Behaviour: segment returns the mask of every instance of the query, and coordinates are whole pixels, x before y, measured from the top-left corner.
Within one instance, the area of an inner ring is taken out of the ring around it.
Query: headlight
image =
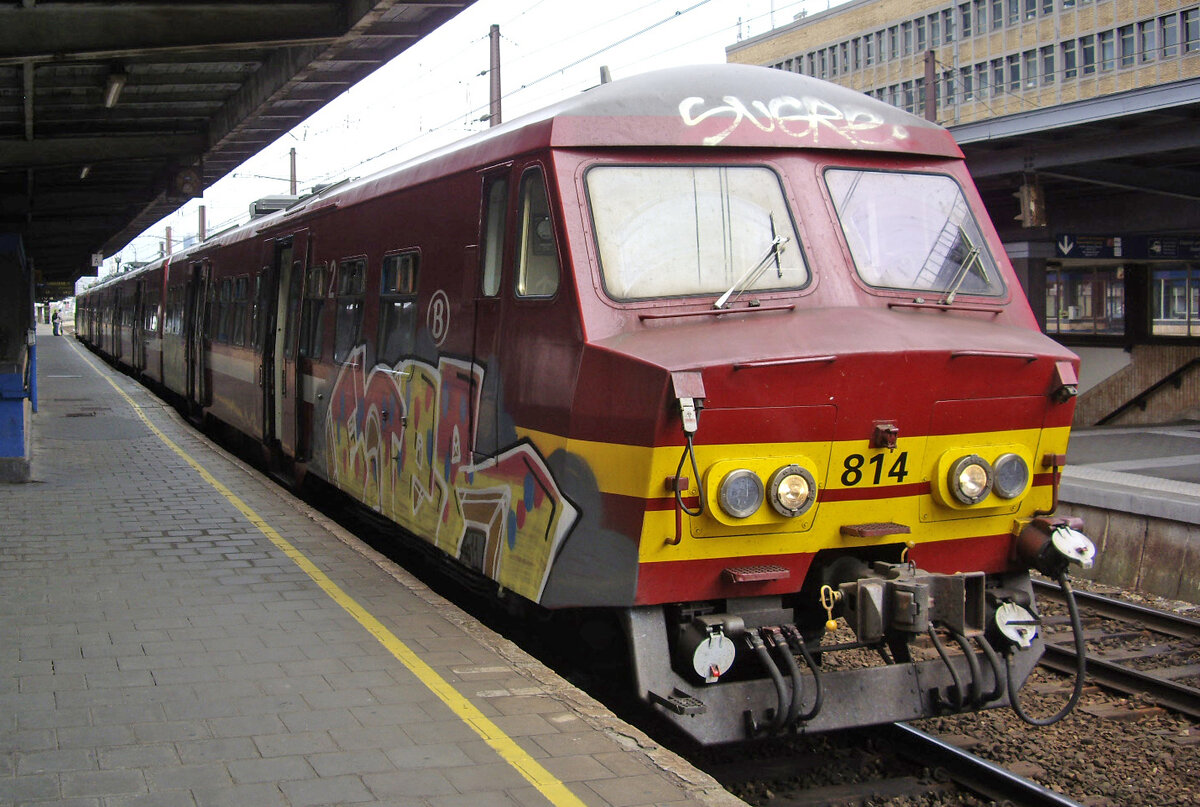
[[[816,494],[816,482],[808,471],[797,465],[788,465],[778,469],[771,478],[769,485],[770,501],[775,510],[785,517],[793,517],[801,515],[809,509],[815,500]]]
[[[997,496],[1007,499],[1013,499],[1023,493],[1027,486],[1030,478],[1030,472],[1027,464],[1023,458],[1013,453],[1006,453],[997,458],[994,464],[994,490]]]
[[[754,472],[743,468],[731,471],[724,476],[718,489],[718,501],[721,508],[728,515],[735,518],[746,518],[754,514],[761,507],[764,497],[764,490],[762,482]]]
[[[968,455],[954,462],[949,472],[948,485],[951,492],[957,500],[964,504],[971,505],[979,503],[989,495],[993,482],[993,470],[987,461],[977,455]]]

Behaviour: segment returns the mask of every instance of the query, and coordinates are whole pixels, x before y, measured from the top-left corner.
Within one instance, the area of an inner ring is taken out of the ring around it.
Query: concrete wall
[[[1060,504],[1058,514],[1079,516],[1084,519],[1086,534],[1097,544],[1097,564],[1087,573],[1073,566],[1071,574],[1143,593],[1200,604],[1200,526],[1146,515],[1123,513],[1087,505]]]
[[[1079,395],[1074,424],[1080,426],[1093,425],[1117,408],[1188,362],[1200,357],[1200,346],[1148,344],[1134,346],[1127,364]],[[1194,367],[1180,379],[1180,387],[1167,383],[1148,398],[1146,410],[1134,407],[1108,425],[1136,425],[1168,423],[1200,418],[1200,367]]]

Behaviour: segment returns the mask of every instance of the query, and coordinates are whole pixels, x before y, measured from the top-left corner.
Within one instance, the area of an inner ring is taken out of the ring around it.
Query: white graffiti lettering
[[[908,136],[907,128],[898,124],[890,125],[877,113],[868,109],[839,107],[824,99],[811,97],[799,98],[788,96],[777,97],[767,101],[755,100],[747,104],[734,96],[723,96],[722,104],[703,109],[704,99],[699,97],[686,97],[678,107],[684,125],[695,127],[714,117],[729,120],[728,126],[718,133],[705,136],[702,141],[706,145],[719,145],[745,122],[766,133],[778,130],[797,140],[808,141],[811,145],[840,146],[858,146],[882,144],[890,140],[905,140]]]

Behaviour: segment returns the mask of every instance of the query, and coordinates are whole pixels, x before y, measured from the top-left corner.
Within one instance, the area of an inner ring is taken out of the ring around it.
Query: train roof
[[[271,218],[281,223],[306,210],[322,207],[329,198],[347,205],[455,170],[491,164],[537,148],[705,147],[754,148],[798,148],[903,153],[961,159],[964,155],[946,129],[858,92],[811,77],[770,68],[732,64],[705,64],[652,71],[601,85],[547,107],[374,174],[303,200],[289,211]]]
[[[893,151],[961,158],[962,154],[952,136],[941,127],[858,92],[811,77],[776,69],[734,64],[706,64],[653,71],[600,86],[526,117],[555,119],[551,146],[712,146]]]

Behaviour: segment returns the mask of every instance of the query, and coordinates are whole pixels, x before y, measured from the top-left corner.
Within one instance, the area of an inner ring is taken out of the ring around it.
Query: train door
[[[111,313],[109,330],[111,346],[111,353],[114,360],[119,360],[121,356],[121,325],[123,314],[124,300],[123,289],[117,288],[114,293],[115,297]]]
[[[483,371],[483,389],[470,399],[478,402],[478,411],[475,415],[473,451],[477,459],[494,455],[498,450],[498,414],[500,403],[500,379],[496,373],[488,373],[495,366],[502,313],[501,295],[503,268],[507,258],[507,225],[510,190],[510,165],[501,170],[484,175],[482,186],[480,248],[469,251],[468,256],[476,257],[475,266],[466,267],[467,275],[475,279],[474,288],[473,363]]]
[[[144,331],[146,298],[144,286],[144,279],[138,279],[135,285],[133,308],[133,320],[130,327],[132,348],[131,365],[136,371],[144,371],[146,364],[146,335]]]
[[[187,371],[187,397],[189,402],[197,406],[206,406],[210,401],[208,351],[205,336],[205,326],[208,314],[208,296],[211,268],[207,260],[190,264],[185,301],[185,360]]]
[[[308,232],[303,232],[275,241],[265,300],[269,308],[267,334],[263,344],[264,395],[266,432],[265,437],[268,444],[277,444],[284,455],[296,457],[299,446],[297,427],[303,394],[298,371],[297,342],[300,300],[304,274]]]

